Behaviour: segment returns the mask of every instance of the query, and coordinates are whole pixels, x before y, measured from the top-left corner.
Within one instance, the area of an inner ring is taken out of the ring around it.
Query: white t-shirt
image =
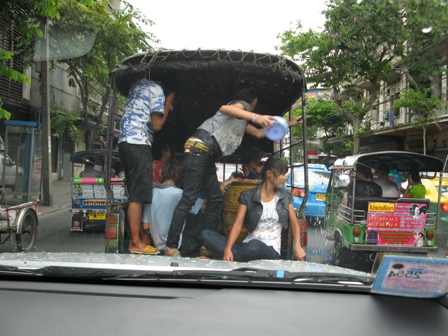
[[[253,239],[257,239],[265,243],[266,245],[271,246],[280,254],[281,244],[281,235],[282,225],[278,221],[279,217],[277,212],[276,207],[278,200],[277,194],[270,202],[262,202],[263,207],[263,211],[259,222],[257,226],[253,232],[249,232],[247,236],[243,242],[246,243]]]

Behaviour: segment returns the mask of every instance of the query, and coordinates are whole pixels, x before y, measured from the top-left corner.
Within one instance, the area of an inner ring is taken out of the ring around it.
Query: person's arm
[[[412,198],[412,194],[411,194],[410,190],[412,186],[411,180],[412,179],[408,178],[407,185],[406,189],[403,191],[403,195],[402,198]],[[402,187],[401,189],[403,189]]]
[[[249,123],[246,127],[245,132],[255,137],[256,138],[264,138],[265,136],[264,128],[258,128],[250,124]],[[292,120],[288,121],[288,126],[291,127],[303,122],[302,117],[297,117],[299,118],[290,119]],[[258,120],[259,116],[257,119]]]
[[[256,113],[247,111],[241,103],[238,103],[230,105],[222,105],[219,111],[227,115],[237,118],[241,119],[245,119],[259,125],[263,127],[268,127],[268,128],[272,127],[272,122],[275,121],[275,117],[270,115],[260,115]]]
[[[227,179],[219,183],[220,187],[220,188],[222,192],[224,192],[227,186],[231,184],[232,182],[236,181],[236,178],[235,178],[231,176]]]
[[[238,210],[235,220],[234,224],[229,234],[229,235],[226,246],[224,250],[223,260],[228,261],[233,261],[233,257],[232,248],[240,233],[241,232],[247,210],[247,206],[242,204],[240,204]]]
[[[259,138],[264,138],[265,136],[264,128],[258,128],[250,124],[247,124],[246,127],[245,132],[256,138],[261,139]]]
[[[412,195],[410,191],[411,185],[410,186],[409,183],[407,187],[403,194],[402,198],[412,198]]]
[[[165,99],[164,112],[163,114],[156,112],[152,113],[151,118],[152,118],[153,130],[156,131],[160,131],[167,119],[173,103],[175,94],[176,93],[172,92]]]
[[[306,253],[302,247],[301,244],[301,231],[297,217],[294,209],[293,204],[289,204],[288,211],[289,209],[289,214],[290,226],[291,224],[294,245],[293,246],[294,254],[297,258],[297,259],[301,261],[305,261]]]
[[[303,119],[302,116],[301,116],[294,118],[288,121],[288,126],[291,127],[295,126],[296,125],[303,123]]]

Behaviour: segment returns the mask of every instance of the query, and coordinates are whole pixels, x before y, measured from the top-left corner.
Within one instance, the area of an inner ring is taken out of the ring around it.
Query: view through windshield
[[[338,289],[417,297],[444,297],[448,289],[448,170],[447,86],[448,6],[445,1],[384,1],[328,0],[321,30],[305,30],[299,20],[294,28],[278,32],[278,54],[214,48],[169,49],[140,27],[149,23],[129,2],[59,1],[37,14],[38,0],[22,8],[19,1],[8,1],[9,9],[2,5],[0,23],[1,43],[0,60],[0,88],[1,144],[0,271],[27,271],[45,277],[72,276],[79,279],[100,270],[110,277],[151,277],[163,281],[201,279],[223,283],[243,281],[251,288],[255,277],[264,286],[278,287],[338,282]],[[91,37],[81,46],[71,42],[70,33],[78,30]],[[104,31],[117,31],[113,38],[103,35]]]

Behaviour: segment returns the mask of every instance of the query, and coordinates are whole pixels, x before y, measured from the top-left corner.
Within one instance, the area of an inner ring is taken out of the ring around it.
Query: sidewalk
[[[49,214],[57,211],[70,208],[71,204],[71,200],[70,179],[63,180],[58,180],[52,181],[52,205],[50,206],[43,205],[39,201],[38,210],[38,215],[44,215]],[[10,189],[6,189],[5,192],[6,192],[7,206],[11,206],[21,204],[26,202],[19,196],[14,197],[14,192]],[[4,206],[4,204],[1,205]]]

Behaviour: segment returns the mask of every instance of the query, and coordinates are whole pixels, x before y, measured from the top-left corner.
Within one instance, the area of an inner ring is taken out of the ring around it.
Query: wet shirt
[[[218,111],[215,115],[203,122],[198,128],[206,131],[211,135],[212,135],[217,142],[220,148],[219,148],[223,156],[227,156],[233,154],[241,143],[243,138],[248,121],[244,119],[240,119],[230,116]],[[251,111],[251,105],[244,101],[232,101],[227,105],[232,105],[238,103],[242,104],[247,111]]]
[[[257,226],[254,231],[248,233],[246,237],[243,242],[246,243],[253,239],[257,239],[261,241],[268,246],[272,246],[280,255],[281,241],[281,234],[282,226],[279,222],[279,217],[277,212],[276,207],[278,200],[277,194],[270,202],[261,202],[263,207],[263,211],[260,219]]]
[[[118,143],[125,142],[133,144],[147,145],[151,145],[150,138],[150,130],[147,125],[147,121],[151,119],[151,114],[155,112],[164,114],[164,109],[165,99],[163,90],[161,86],[154,82],[146,79],[140,79],[133,84],[130,90],[124,107],[119,138]]]

